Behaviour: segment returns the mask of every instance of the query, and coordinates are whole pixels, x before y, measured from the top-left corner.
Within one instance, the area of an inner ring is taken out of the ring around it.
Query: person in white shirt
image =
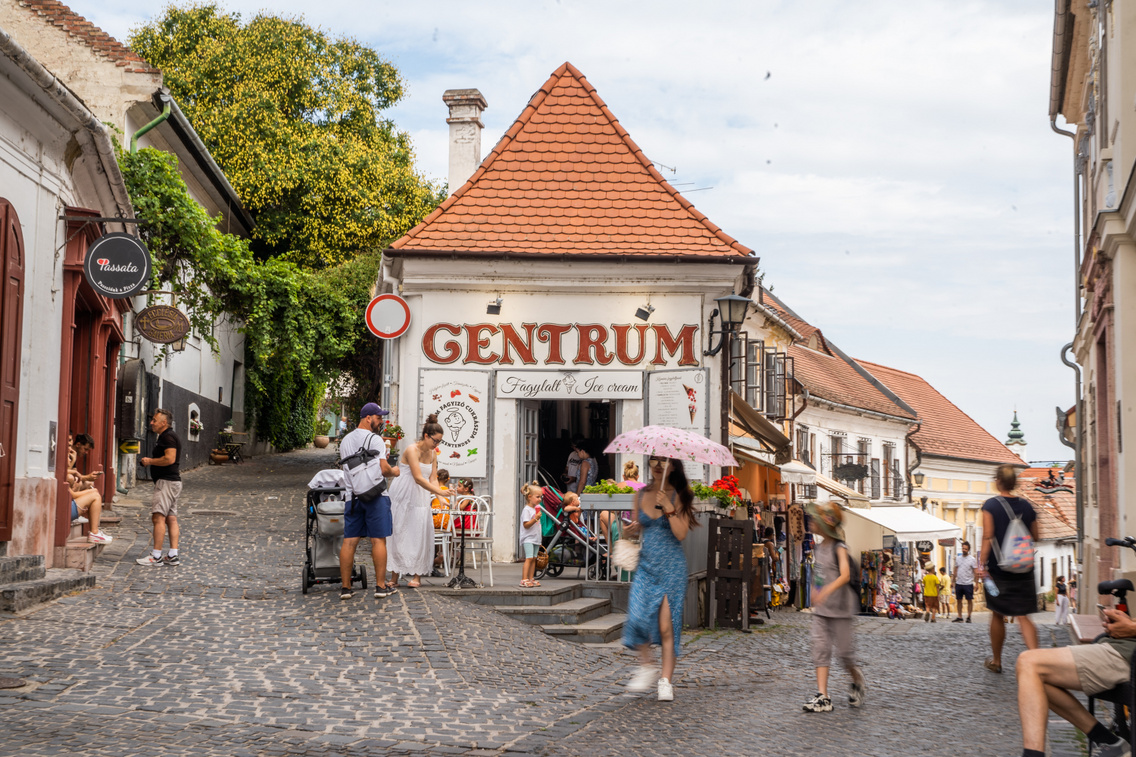
[[[962,600],[967,599],[967,615],[965,622],[970,624],[973,611],[974,582],[975,572],[978,566],[977,559],[970,552],[971,546],[969,542],[962,541],[962,554],[957,557],[953,576],[958,617],[953,622],[964,622],[962,616]]]
[[[535,580],[536,560],[541,543],[541,503],[543,491],[538,482],[534,481],[522,487],[522,494],[525,500],[525,506],[522,511],[519,536],[524,552],[524,561],[520,586],[524,588],[531,588],[540,586],[539,582]]]
[[[385,582],[387,557],[386,540],[393,531],[390,499],[385,493],[376,499],[366,500],[355,497],[351,489],[350,476],[344,476],[347,502],[344,517],[344,538],[339,557],[342,586],[340,598],[345,601],[353,596],[351,576],[357,544],[362,537],[370,538],[372,557],[376,574],[375,598],[387,597],[395,592]],[[377,435],[388,412],[375,403],[368,403],[363,406],[358,427],[343,438],[340,447],[340,459],[351,457],[365,447],[386,453],[382,438]],[[386,460],[381,459],[381,473],[385,479],[399,476],[399,470],[390,466]]]

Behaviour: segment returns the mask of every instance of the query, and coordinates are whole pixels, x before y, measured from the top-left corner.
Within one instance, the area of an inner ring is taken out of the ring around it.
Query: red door
[[[0,270],[4,274],[0,284],[0,541],[10,541],[12,537],[16,439],[20,380],[22,328],[22,301],[24,278],[24,250],[20,224],[15,210],[7,200],[0,198]]]

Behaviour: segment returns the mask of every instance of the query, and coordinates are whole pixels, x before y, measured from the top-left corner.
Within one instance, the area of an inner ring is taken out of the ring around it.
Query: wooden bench
[[[1128,719],[1129,743],[1136,743],[1136,688],[1131,681],[1136,674],[1136,658],[1134,656],[1129,680],[1112,689],[1088,697],[1088,711],[1095,716],[1096,700],[1108,701],[1114,704],[1114,721],[1118,724]],[[1106,630],[1098,614],[1086,615],[1071,615],[1070,634],[1075,644],[1090,644]],[[1088,755],[1092,755],[1093,745],[1091,740],[1088,744]],[[1125,718],[1124,707],[1129,709],[1129,717]]]

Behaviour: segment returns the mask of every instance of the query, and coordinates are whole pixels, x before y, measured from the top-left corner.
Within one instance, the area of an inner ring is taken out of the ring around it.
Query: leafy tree
[[[297,19],[259,13],[248,22],[211,4],[168,8],[158,18],[133,30],[129,46],[163,72],[166,84],[256,220],[253,248],[259,258],[278,257],[315,270],[347,261],[363,250],[378,249],[414,226],[440,202],[444,190],[415,173],[409,137],[380,114],[403,97],[405,87],[395,67],[367,47],[349,38],[334,39]]]
[[[139,231],[154,260],[155,288],[176,292],[179,306],[188,312],[194,331],[216,348],[213,325],[230,316],[241,322],[246,339],[246,406],[261,437],[286,450],[307,444],[312,439],[316,405],[324,392],[324,386],[363,344],[374,341],[364,327],[363,316],[377,269],[379,253],[369,253],[343,266],[312,273],[280,258],[257,262],[245,240],[218,231],[217,222],[192,198],[177,169],[176,156],[147,147],[134,154],[119,152],[118,160],[138,218],[144,221]]]

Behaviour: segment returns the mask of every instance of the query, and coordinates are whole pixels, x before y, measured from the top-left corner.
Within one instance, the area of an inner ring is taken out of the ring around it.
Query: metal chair
[[[435,526],[434,531],[434,547],[441,547],[444,573],[447,577],[450,575],[453,562],[452,556],[455,532],[454,518],[461,514],[456,512],[456,507],[451,501],[451,506],[447,509],[432,509],[433,518],[442,517],[442,528]]]
[[[471,505],[472,513],[465,513],[472,516],[472,521],[464,536],[465,549],[474,560],[474,567],[478,568],[477,556],[479,551],[483,554],[485,559],[481,568],[483,577],[486,565],[489,573],[489,586],[493,587],[492,566],[492,538],[491,531],[492,509],[487,497],[475,496],[467,496],[461,498],[460,506]]]

